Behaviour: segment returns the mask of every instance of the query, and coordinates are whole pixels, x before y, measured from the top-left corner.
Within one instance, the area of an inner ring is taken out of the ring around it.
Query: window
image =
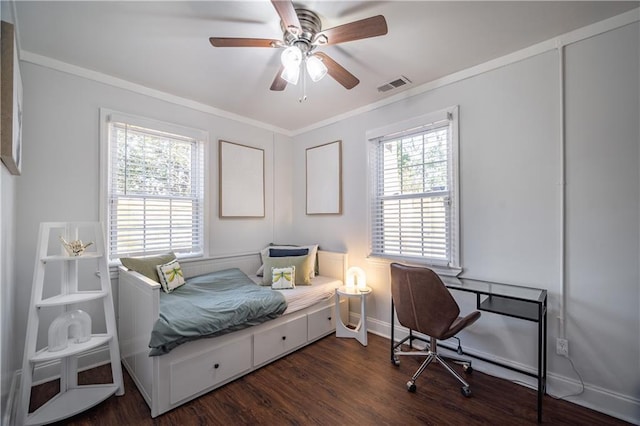
[[[457,107],[374,131],[368,133],[368,137],[372,144],[371,245],[371,255],[416,262],[453,269],[459,269],[457,189]]]
[[[106,226],[109,255],[110,259],[126,256],[154,254],[170,250],[187,255],[201,255],[204,250],[204,145],[206,133],[163,123],[114,113],[105,113],[107,147],[103,151],[108,159],[106,182]]]

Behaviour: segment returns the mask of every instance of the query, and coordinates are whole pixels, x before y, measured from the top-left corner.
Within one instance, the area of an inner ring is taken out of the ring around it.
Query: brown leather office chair
[[[396,365],[400,365],[397,356],[401,355],[428,356],[413,376],[407,383],[407,389],[411,392],[415,392],[416,388],[415,381],[430,363],[435,360],[439,363],[462,384],[461,393],[467,397],[471,395],[471,391],[467,382],[445,362],[443,358],[451,359],[455,362],[462,364],[465,372],[471,373],[471,362],[454,356],[444,356],[437,353],[437,341],[454,337],[457,333],[475,322],[480,316],[480,312],[476,311],[464,317],[459,316],[460,312],[459,307],[447,288],[435,272],[428,268],[408,266],[396,263],[391,263],[391,279],[392,301],[399,323],[410,330],[410,335],[397,344],[392,341],[392,359]],[[402,351],[401,346],[408,338],[411,349],[413,339],[428,341],[413,334],[414,330],[429,337],[427,350],[421,351]]]

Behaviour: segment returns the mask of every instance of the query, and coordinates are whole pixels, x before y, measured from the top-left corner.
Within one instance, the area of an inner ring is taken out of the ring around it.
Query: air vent
[[[400,77],[386,83],[378,87],[377,90],[380,92],[386,92],[403,86],[412,83],[409,79],[404,76],[400,76]]]

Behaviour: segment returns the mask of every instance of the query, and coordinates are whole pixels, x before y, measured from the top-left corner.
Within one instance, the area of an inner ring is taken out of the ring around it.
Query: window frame
[[[455,106],[404,120],[382,127],[367,131],[369,169],[368,214],[368,247],[369,257],[391,261],[399,261],[411,264],[427,266],[444,275],[459,275],[462,271],[460,259],[460,191],[459,154],[459,106]],[[394,134],[400,134],[422,127],[426,127],[444,120],[449,120],[451,163],[449,169],[448,179],[450,183],[449,193],[450,201],[449,221],[450,221],[448,241],[450,248],[449,260],[440,262],[432,258],[422,258],[415,256],[406,256],[374,252],[374,212],[376,208],[374,204],[378,202],[377,187],[377,180],[382,179],[377,161],[378,155],[377,151],[380,141]]]
[[[189,258],[198,258],[205,257],[209,249],[208,235],[209,231],[208,219],[209,215],[209,164],[209,135],[207,131],[154,119],[143,117],[100,107],[100,220],[104,229],[107,257],[110,265],[119,265],[119,260],[111,257],[111,249],[108,241],[110,237],[110,194],[109,190],[111,166],[110,127],[110,122],[122,122],[156,131],[179,135],[199,141],[202,145],[202,191],[203,195],[202,202],[201,238],[202,242],[200,251],[188,253],[176,253],[176,256],[182,259]]]

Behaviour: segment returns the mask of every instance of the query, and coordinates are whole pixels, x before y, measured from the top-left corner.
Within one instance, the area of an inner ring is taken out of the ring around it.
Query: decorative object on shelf
[[[22,139],[21,135],[22,125],[22,83],[19,65],[17,46],[15,38],[14,25],[8,22],[1,21],[1,42],[0,103],[0,126],[2,130],[0,140],[0,158],[12,175],[20,175],[22,160]]]
[[[60,235],[60,239],[65,249],[70,256],[79,256],[83,254],[86,248],[93,244],[93,242],[88,242],[90,243],[85,244],[80,240],[75,240],[68,242]]]
[[[346,288],[349,290],[357,290],[361,292],[367,291],[366,275],[363,269],[354,266],[349,268],[346,275]]]
[[[91,337],[91,317],[85,312],[81,310],[75,310],[73,311],[65,312],[54,319],[49,328],[48,335],[48,351],[55,352],[67,348],[69,339],[73,343],[83,343],[89,341]]]

